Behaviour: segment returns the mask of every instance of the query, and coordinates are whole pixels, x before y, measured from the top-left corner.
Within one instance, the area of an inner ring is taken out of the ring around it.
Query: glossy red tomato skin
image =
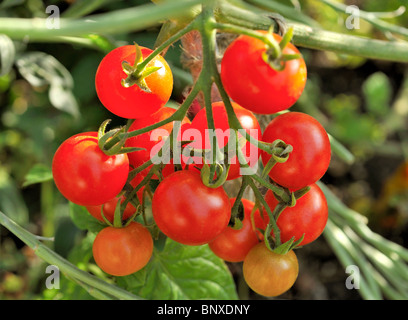
[[[277,71],[272,68],[263,60],[262,55],[266,52],[265,44],[260,40],[245,35],[241,35],[234,41],[231,44],[226,50],[221,63],[221,78],[224,86],[228,94],[232,99],[243,107],[255,113],[262,114],[272,114],[289,108],[296,102],[303,92],[307,78],[307,70],[305,62],[303,58],[287,61],[283,71]],[[289,43],[282,52],[286,54],[299,54],[299,50],[293,44]],[[274,38],[278,41],[282,40],[280,36],[274,34]]]
[[[147,116],[156,112],[167,103],[171,96],[173,85],[173,78],[171,70],[164,58],[160,55],[156,56],[146,67],[161,67],[161,69],[146,77],[145,81],[151,92],[143,91],[137,84],[127,88],[121,85],[122,79],[126,79],[127,76],[122,67],[122,62],[125,61],[133,65],[135,61],[136,49],[134,45],[126,45],[117,48],[108,53],[102,60],[97,70],[95,78],[95,85],[97,94],[102,104],[112,113],[120,117],[131,119],[141,118]],[[152,50],[141,46],[143,58],[149,56]]]
[[[107,155],[98,147],[97,132],[88,132],[75,135],[69,138],[62,143],[57,150],[54,156],[52,164],[52,171],[55,184],[63,196],[75,204],[86,206],[92,206],[104,204],[112,199],[122,191],[128,177],[129,171],[129,162],[126,154],[122,154],[110,156]]]
[[[285,208],[279,216],[277,220],[277,224],[280,230],[280,237],[282,242],[286,242],[295,236],[295,241],[301,238],[304,233],[304,238],[299,245],[302,246],[309,244],[318,238],[322,233],[327,223],[328,217],[328,205],[324,194],[317,184],[312,184],[310,190],[305,195],[298,199],[295,206]],[[272,192],[269,189],[265,196],[265,199],[272,211],[278,203],[278,202]],[[263,216],[267,217],[266,210]]]
[[[262,138],[262,132],[259,124],[253,113],[232,102],[235,113],[243,129],[254,138],[258,140]],[[199,131],[201,135],[202,139],[201,143],[197,142],[192,143],[193,146],[197,148],[204,148],[209,149],[211,145],[210,144],[209,134],[205,131],[208,130],[207,118],[205,109],[201,109],[194,118],[191,124],[191,127]],[[227,113],[223,102],[214,102],[212,105],[213,114],[215,129],[224,132],[228,134],[229,126]],[[247,159],[246,159],[251,167],[254,167],[257,163],[260,156],[260,150],[247,141],[242,148],[242,150]],[[240,164],[236,155],[230,161],[230,167],[227,180],[232,180],[241,177]],[[218,134],[217,135],[217,140],[220,148],[224,147],[228,141],[228,135]]]
[[[187,245],[202,245],[208,243],[224,231],[228,224],[231,212],[231,207],[229,199],[226,193],[222,187],[216,188],[209,188],[203,184],[199,172],[187,170],[182,170],[174,173],[165,178],[159,185],[155,191],[152,202],[152,207],[153,217],[157,225],[162,232],[170,238],[180,243]]]
[[[114,276],[126,276],[138,271],[148,264],[153,252],[153,239],[148,229],[141,224],[136,222],[131,222],[128,226],[121,228],[107,227],[101,230],[97,235],[93,244],[93,257],[98,266],[105,272]]]
[[[321,179],[326,172],[329,166],[331,158],[331,150],[329,138],[323,126],[314,118],[304,113],[296,112],[289,112],[278,116],[271,121],[265,129],[262,137],[262,141],[267,142],[272,142],[279,138],[293,147],[293,151],[289,155],[288,160],[284,163],[277,163],[272,169],[269,174],[272,180],[279,184],[292,190],[297,190],[312,184]],[[262,150],[262,160],[265,166],[271,156]]]
[[[258,243],[259,243],[261,234],[257,230],[253,228],[251,220],[251,212],[255,205],[252,201],[245,199],[241,199],[244,209],[244,218],[242,222],[242,227],[239,229],[234,229],[228,226],[222,233],[209,243],[209,247],[214,253],[216,255],[222,259],[229,262],[242,262],[250,249]],[[260,214],[259,210],[254,211],[254,217],[255,227],[258,228],[265,229],[266,225]],[[232,207],[235,201],[235,197],[230,199],[231,207]]]
[[[151,153],[155,154],[159,151],[160,147],[164,145],[165,140],[172,131],[174,126],[174,121],[157,128],[157,131],[153,130],[127,139],[125,146],[128,147],[134,147],[143,148],[146,150],[140,150],[128,153],[129,161],[132,166],[136,168],[151,159]],[[135,119],[129,129],[129,132],[141,129],[159,122],[168,118],[176,112],[176,109],[168,107],[162,107],[159,111],[149,116],[138,119]],[[174,165],[168,162],[168,166],[162,171],[167,175],[174,172]],[[186,117],[179,125],[183,125],[190,122]],[[143,171],[146,175],[151,167],[151,165]]]
[[[252,290],[261,295],[268,297],[273,297],[278,296],[284,293],[292,287],[296,280],[299,272],[299,266],[297,257],[293,250],[284,255],[275,253],[268,249],[262,241],[251,249],[245,258],[243,265],[243,273],[245,281]]]

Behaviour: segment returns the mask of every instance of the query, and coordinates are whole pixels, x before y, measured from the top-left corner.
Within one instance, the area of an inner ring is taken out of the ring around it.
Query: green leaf
[[[8,36],[1,34],[0,35],[0,77],[6,75],[11,69],[14,63],[15,55],[15,47],[13,42]]]
[[[98,232],[107,226],[95,218],[89,213],[85,207],[70,202],[70,216],[72,220],[77,227],[82,230],[88,230],[92,232]]]
[[[52,180],[53,179],[52,170],[47,166],[43,164],[35,164],[30,170],[25,177],[25,179],[23,183],[23,187],[26,187],[33,184],[40,183]]]
[[[118,278],[118,285],[134,293],[147,299],[162,300],[212,299],[223,300],[230,300],[237,299],[237,295],[234,281],[228,268],[224,262],[213,254],[207,245],[197,246],[189,246],[183,245],[169,239],[167,239],[164,249],[160,252],[155,250],[152,258],[146,267],[136,273],[129,276]]]

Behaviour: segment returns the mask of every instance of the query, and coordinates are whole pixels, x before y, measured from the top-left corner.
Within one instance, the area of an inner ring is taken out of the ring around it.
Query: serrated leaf
[[[180,244],[168,238],[164,249],[160,252],[155,249],[152,259],[145,268],[132,275],[118,278],[118,284],[134,293],[147,299],[162,300],[189,300],[206,299],[229,300],[237,299],[237,295],[234,281],[230,272],[224,261],[214,255],[207,245],[197,246],[188,246]]]
[[[98,232],[104,228],[106,227],[106,225],[102,223],[91,215],[90,214],[86,209],[85,207],[69,202],[70,208],[70,216],[72,220],[77,227],[82,230],[88,230],[92,232]]]
[[[30,170],[25,177],[25,179],[23,183],[23,187],[26,187],[33,184],[40,183],[52,180],[53,179],[52,170],[48,166],[41,164],[35,164]]]
[[[8,36],[1,34],[0,35],[0,77],[6,75],[11,69],[14,63],[15,57],[15,47],[13,42]]]

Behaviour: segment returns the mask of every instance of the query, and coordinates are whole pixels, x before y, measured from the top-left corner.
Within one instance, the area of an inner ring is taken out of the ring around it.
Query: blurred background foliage
[[[0,62],[3,69],[7,64],[5,51],[15,49],[15,58],[10,68],[0,75],[0,209],[33,233],[54,238],[54,242],[46,242],[63,257],[67,257],[82,269],[98,273],[90,255],[92,241],[71,221],[69,205],[57,191],[51,179],[50,168],[53,155],[60,143],[68,137],[81,131],[96,130],[107,117],[113,120],[112,126],[122,124],[122,120],[109,113],[97,100],[94,85],[94,77],[98,64],[108,49],[121,44],[136,42],[152,48],[160,28],[152,28],[141,32],[117,35],[99,39],[104,45],[98,48],[91,48],[77,44],[15,41],[11,47],[8,39],[0,37]],[[317,51],[301,49],[308,66],[308,83],[300,101],[291,109],[306,112],[316,117],[332,135],[352,152],[355,157],[354,163],[347,163],[334,156],[329,170],[323,179],[348,206],[367,216],[373,229],[405,247],[408,242],[408,70],[406,65],[389,62],[366,60],[362,58]],[[5,229],[0,228],[0,299],[87,299],[91,297],[80,287],[62,277],[60,291],[44,289],[44,263]],[[346,276],[324,244],[323,236],[302,253],[321,260],[319,264],[306,264],[304,274],[288,297],[307,298],[346,298],[359,299],[358,295],[348,291],[344,286]],[[47,1],[33,0],[2,0],[0,4],[0,17],[47,17],[45,8],[53,3],[59,7],[62,16],[76,17],[91,13],[101,13],[130,7],[149,2],[141,0],[113,1],[99,1],[97,9],[87,7],[86,0]],[[301,6],[303,13],[312,18],[324,29],[333,31],[386,39],[388,36],[361,19],[360,29],[350,30],[345,28],[346,15],[342,14],[318,0],[293,1],[289,5]],[[175,76],[174,103],[183,99],[183,90],[191,78],[180,62],[181,49],[178,44],[170,49],[166,56],[172,67]],[[380,12],[394,11],[402,5],[408,5],[408,1],[361,0],[339,2],[356,5],[365,11]],[[401,26],[408,26],[408,12],[386,20]],[[315,289],[308,296],[312,285]],[[289,1],[277,1],[287,5]]]

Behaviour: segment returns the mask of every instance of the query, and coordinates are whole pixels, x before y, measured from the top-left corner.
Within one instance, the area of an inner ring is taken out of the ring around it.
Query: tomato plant
[[[329,138],[323,126],[315,119],[308,114],[297,112],[290,112],[278,116],[271,121],[263,132],[262,140],[265,142],[272,142],[280,138],[293,147],[288,160],[283,163],[278,163],[270,170],[269,175],[273,180],[279,184],[292,190],[297,190],[312,184],[319,180],[326,172],[329,166],[331,158],[331,148]],[[262,152],[262,160],[265,166],[271,157],[266,152]]]
[[[269,297],[279,296],[291,288],[296,281],[299,271],[298,259],[293,250],[292,250],[285,254],[278,254],[271,251],[261,242],[253,247],[246,256],[243,265],[243,272],[244,278],[249,287],[256,292],[261,295]]]
[[[369,230],[368,219],[372,216],[391,232],[400,224],[401,199],[406,189],[404,170],[398,170],[379,193],[379,199],[368,205],[364,196],[372,191],[358,182],[350,189],[337,177],[349,178],[367,169],[368,158],[379,153],[398,156],[398,163],[405,163],[400,150],[406,139],[403,106],[405,88],[402,72],[395,82],[388,77],[398,66],[375,63],[383,69],[364,79],[368,72],[355,72],[366,58],[408,62],[407,31],[379,19],[387,17],[399,18],[400,11],[370,14],[361,10],[361,17],[386,34],[381,40],[325,30],[325,21],[315,21],[302,12],[315,9],[315,5],[290,7],[272,0],[154,1],[142,5],[124,1],[56,1],[52,4],[63,3],[62,28],[50,28],[50,19],[44,19],[40,0],[33,6],[22,6],[19,0],[0,5],[0,102],[5,102],[1,117],[0,150],[0,211],[0,222],[50,265],[59,267],[66,276],[57,294],[48,288],[41,294],[48,299],[68,299],[78,292],[83,296],[101,299],[215,299],[258,298],[253,292],[269,297],[285,294],[295,283],[299,270],[296,254],[314,240],[316,247],[330,245],[343,265],[357,264],[362,274],[360,295],[369,299],[406,299],[407,250]],[[24,283],[27,275],[19,275],[21,257],[30,257],[25,267],[43,268],[23,250],[14,261],[3,263],[9,270],[0,280],[0,299],[17,277]],[[33,212],[41,226],[42,236],[34,235],[24,228]],[[364,216],[347,207],[331,192],[332,188],[344,198],[365,209]],[[0,249],[5,249],[8,260],[21,246],[0,241]],[[45,51],[60,55],[61,61],[49,53],[33,51],[26,38],[39,49],[44,41],[52,43]],[[353,81],[345,81],[337,72],[345,65],[353,71]],[[328,5],[339,12],[347,8],[340,2],[322,0],[320,6]],[[19,205],[18,201],[33,198],[34,207]],[[304,286],[300,285],[284,297],[300,294]],[[54,201],[53,192],[58,191],[65,197]],[[328,171],[333,151],[336,156],[332,170]],[[53,143],[70,136],[59,147]],[[25,187],[41,183],[40,190]],[[335,96],[328,98],[327,89],[335,91]],[[313,255],[305,254],[300,259],[312,259]],[[329,56],[315,49],[332,51]],[[362,97],[357,99],[360,80]],[[342,90],[350,84],[352,93]],[[113,119],[101,119],[110,112]],[[261,153],[263,166],[257,167]],[[45,274],[37,269],[29,274]],[[369,178],[379,179],[375,171]],[[204,156],[207,165],[199,164]],[[51,178],[59,190],[52,188]],[[397,86],[402,92],[391,92]],[[179,130],[177,137],[169,134]]]
[[[95,76],[95,85],[96,91],[101,102],[106,108],[114,114],[120,117],[132,119],[148,116],[156,112],[167,103],[171,95],[173,86],[173,78],[171,70],[164,58],[160,55],[155,57],[152,61],[147,64],[146,68],[160,68],[144,78],[143,71],[137,73],[138,70],[131,70],[137,74],[127,75],[123,68],[123,63],[138,63],[137,58],[137,48],[133,45],[126,45],[117,48],[111,51],[102,59]],[[143,60],[151,54],[152,50],[148,48],[140,47],[142,58]],[[124,84],[128,77],[136,83]],[[144,80],[146,88],[142,87],[138,80]]]
[[[301,56],[296,59],[281,62],[284,66],[282,70],[278,70],[272,67],[268,62],[268,49],[266,43],[253,37],[245,35],[241,35],[229,45],[222,59],[221,66],[221,76],[223,84],[230,97],[236,102],[245,108],[259,114],[272,114],[289,108],[298,100],[304,89],[307,78],[307,71],[305,62]],[[292,43],[288,43],[283,50],[283,55],[300,55],[299,51]],[[281,36],[273,34],[274,39],[278,42],[282,40]]]
[[[170,238],[180,243],[190,245],[201,245],[209,242],[221,233],[226,228],[229,221],[231,208],[229,198],[222,187],[216,188],[211,188],[204,185],[198,172],[189,170],[185,170],[175,172],[164,179],[159,185],[155,191],[152,202],[152,209],[154,220],[161,231]]]
[[[128,275],[136,272],[145,266],[149,261],[153,252],[153,242],[152,237],[148,229],[141,224],[136,222],[131,222],[127,227],[117,228],[110,226],[103,229],[98,233],[93,243],[92,252],[96,263],[102,270],[111,275],[120,276]]]
[[[126,154],[121,154],[109,156],[104,153],[98,146],[97,132],[88,132],[75,135],[69,138],[62,143],[55,153],[52,164],[52,171],[54,180],[56,185],[62,194],[69,200],[80,205],[89,206],[102,205],[117,196],[124,186],[128,177],[129,171],[129,162]]]
[[[325,228],[328,218],[328,208],[326,199],[322,191],[316,184],[312,184],[309,191],[303,196],[297,200],[295,206],[285,208],[277,219],[277,224],[280,230],[280,237],[282,242],[289,241],[293,236],[297,241],[304,235],[303,239],[298,246],[302,246],[311,243],[319,237]],[[272,210],[277,206],[279,202],[274,195],[272,191],[268,190],[264,198]]]

